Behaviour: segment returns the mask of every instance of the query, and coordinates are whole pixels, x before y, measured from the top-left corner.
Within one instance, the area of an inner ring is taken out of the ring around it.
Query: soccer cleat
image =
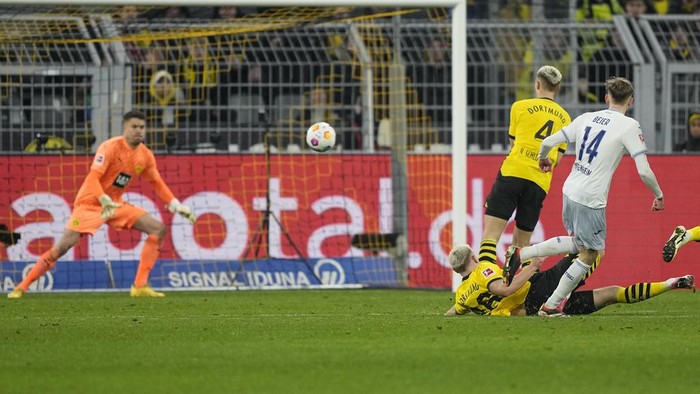
[[[556,308],[552,309],[546,307],[546,303],[543,303],[537,313],[538,316],[543,317],[567,317],[570,315],[566,315],[563,310],[565,305],[569,298],[564,298],[559,304]]]
[[[165,297],[164,293],[153,290],[150,286],[146,285],[142,287],[138,288],[132,285],[130,292],[130,297],[145,297],[158,298]]]
[[[692,275],[686,275],[676,279],[671,286],[672,288],[681,289],[692,289],[695,293],[694,276]]]
[[[506,286],[510,284],[517,271],[520,267],[521,263],[520,256],[520,248],[512,245],[507,249],[503,270],[503,275]]]
[[[671,262],[677,253],[678,249],[685,244],[685,240],[687,231],[684,226],[677,226],[674,231],[672,235],[665,244],[662,253],[664,262]]]
[[[17,288],[8,293],[7,298],[10,299],[17,299],[22,298],[23,294],[24,296],[24,292],[22,289],[18,288]]]

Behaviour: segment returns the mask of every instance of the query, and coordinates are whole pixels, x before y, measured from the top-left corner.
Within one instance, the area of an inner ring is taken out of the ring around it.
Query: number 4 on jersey
[[[536,139],[543,140],[547,137],[552,134],[553,129],[554,125],[554,121],[553,120],[549,120],[536,132],[534,138]]]

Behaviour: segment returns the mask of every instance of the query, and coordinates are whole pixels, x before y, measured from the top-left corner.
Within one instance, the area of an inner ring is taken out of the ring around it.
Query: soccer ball
[[[306,141],[308,146],[313,150],[317,152],[326,152],[334,147],[336,140],[336,132],[332,126],[325,122],[318,122],[309,127],[306,133]]]

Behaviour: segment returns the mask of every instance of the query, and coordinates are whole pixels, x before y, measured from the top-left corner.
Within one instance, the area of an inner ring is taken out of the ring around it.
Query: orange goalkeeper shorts
[[[76,232],[94,235],[105,222],[110,226],[118,230],[130,229],[139,218],[148,213],[143,209],[121,201],[121,207],[115,209],[114,215],[110,218],[106,220],[101,218],[101,205],[80,205],[75,207],[71,215],[71,217],[65,228]]]

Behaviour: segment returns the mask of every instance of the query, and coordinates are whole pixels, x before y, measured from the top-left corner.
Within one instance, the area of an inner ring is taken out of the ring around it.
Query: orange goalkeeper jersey
[[[102,143],[98,148],[91,167],[91,173],[99,173],[99,184],[89,181],[90,175],[84,181],[75,198],[74,205],[99,205],[98,198],[103,194],[107,194],[116,202],[122,202],[122,194],[126,192],[133,183],[135,178],[142,176],[154,187],[157,195],[166,202],[170,202],[175,197],[162,179],[157,169],[155,158],[151,150],[143,144],[139,144],[134,150],[130,147],[123,136],[119,136],[110,139]]]

